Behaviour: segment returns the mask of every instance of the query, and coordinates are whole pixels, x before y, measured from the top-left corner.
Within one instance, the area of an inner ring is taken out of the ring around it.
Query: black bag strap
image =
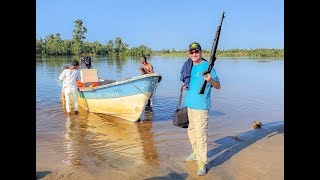
[[[177,111],[181,105],[181,103],[183,91],[184,83],[180,89],[180,95],[179,99],[176,109]]]

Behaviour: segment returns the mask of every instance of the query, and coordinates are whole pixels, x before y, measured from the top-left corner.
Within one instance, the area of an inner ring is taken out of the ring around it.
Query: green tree
[[[44,42],[42,38],[41,37],[38,41],[36,38],[36,54],[44,54],[45,53],[44,50]]]
[[[83,24],[82,20],[78,19],[74,21],[75,29],[73,31],[73,51],[75,54],[79,54],[83,53],[83,40],[87,37],[83,36],[87,33],[87,31],[86,27],[83,26]]]
[[[151,48],[148,47],[144,45],[138,45],[140,46],[131,48],[131,55],[134,56],[139,56],[139,57],[143,55],[148,56],[149,56],[153,53],[152,52]]]
[[[114,48],[114,44],[112,40],[109,40],[107,44],[106,45],[106,53],[109,55],[113,54]]]
[[[63,50],[62,41],[59,33],[56,33],[56,35],[50,34],[47,36],[46,36],[44,45],[43,45],[46,52],[46,54],[55,55],[59,55],[63,54]]]
[[[119,55],[119,53],[123,51],[123,50],[124,45],[120,37],[116,37],[115,41],[115,45],[114,50],[117,56]]]

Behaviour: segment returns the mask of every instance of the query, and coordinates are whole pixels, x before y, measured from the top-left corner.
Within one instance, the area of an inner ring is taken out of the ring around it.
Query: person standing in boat
[[[146,74],[150,74],[154,73],[153,67],[149,62],[148,64],[146,56],[142,56],[141,58],[141,62],[142,66],[139,69],[142,75]],[[151,95],[148,101],[147,106],[147,107],[151,107],[152,105],[152,95]]]
[[[142,65],[139,69],[142,75],[145,74],[149,74],[154,73],[153,67],[149,62],[148,64],[146,56],[142,56],[141,59],[141,63]]]
[[[69,117],[71,114],[71,99],[72,97],[74,108],[75,114],[78,114],[78,90],[77,83],[76,81],[81,79],[80,73],[78,69],[79,67],[79,62],[75,59],[74,61],[73,59],[72,65],[69,69],[65,69],[61,74],[60,73],[59,80],[63,80],[63,87],[65,88],[64,91],[66,103],[66,110]]]
[[[203,76],[203,72],[207,70],[209,65],[208,61],[202,58],[202,52],[200,44],[196,42],[194,42],[189,45],[189,58],[182,67],[180,80],[184,82],[184,90],[187,90],[185,101],[186,108],[187,106],[189,123],[187,131],[189,139],[191,144],[192,150],[191,154],[184,160],[189,161],[197,161],[198,167],[197,175],[202,176],[206,174],[207,154],[208,118],[208,111],[211,107],[211,87],[214,87],[216,89],[220,89],[220,84],[219,79],[216,73],[214,68],[212,68],[211,72]],[[204,80],[208,82],[204,92],[204,94],[199,94],[199,90],[201,89]]]
[[[88,69],[89,69],[93,68],[91,64],[91,57],[90,56],[87,56],[80,58],[81,66],[81,68]]]

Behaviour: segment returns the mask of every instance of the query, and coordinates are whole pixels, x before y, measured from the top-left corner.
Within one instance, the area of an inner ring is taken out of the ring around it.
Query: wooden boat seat
[[[82,83],[93,82],[97,82],[99,81],[97,71],[97,69],[81,69],[80,71],[81,77],[81,81]]]
[[[80,81],[82,84],[82,88],[87,87],[89,87],[90,85],[97,84],[94,86],[99,86],[109,84],[114,82],[116,81],[110,80],[99,80],[97,72],[97,69],[81,69],[80,72],[81,76],[81,80]],[[79,88],[79,85],[78,86]]]

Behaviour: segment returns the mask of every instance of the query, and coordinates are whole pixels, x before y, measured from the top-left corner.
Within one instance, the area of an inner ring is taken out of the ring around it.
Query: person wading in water
[[[142,75],[146,74],[150,74],[154,73],[153,67],[149,62],[148,64],[146,56],[142,56],[141,58],[141,62],[142,66],[139,69]],[[148,101],[147,106],[147,107],[151,107],[152,105],[152,95],[151,95]]]

